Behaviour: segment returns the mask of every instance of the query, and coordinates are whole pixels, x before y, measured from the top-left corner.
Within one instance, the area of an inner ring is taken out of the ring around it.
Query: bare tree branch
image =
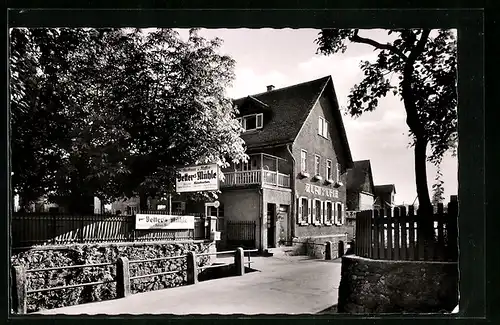
[[[351,37],[351,41],[357,43],[361,43],[370,45],[378,49],[384,50],[388,50],[396,54],[401,58],[406,61],[408,59],[404,53],[396,47],[388,43],[387,44],[383,44],[368,38],[360,37],[358,34],[359,29],[356,29],[353,36]]]

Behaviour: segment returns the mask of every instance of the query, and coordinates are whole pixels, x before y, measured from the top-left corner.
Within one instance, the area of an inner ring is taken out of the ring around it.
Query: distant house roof
[[[336,96],[333,83],[331,76],[327,76],[322,78],[286,87],[248,96],[234,100],[234,104],[241,107],[250,101],[259,103],[262,108],[271,112],[271,118],[267,119],[263,129],[242,134],[242,138],[249,149],[272,145],[277,145],[291,143],[294,141],[311,111],[321,95],[325,92],[330,96],[334,107],[333,112],[334,117],[346,155],[347,167],[352,166],[352,158]]]
[[[381,194],[385,194],[393,192],[396,193],[395,185],[393,184],[387,184],[385,185],[376,185],[375,188],[375,192],[377,195]]]
[[[374,186],[370,160],[362,160],[358,161],[353,161],[353,168],[348,171],[347,176],[347,180],[346,189],[349,191],[358,192],[365,191],[372,194],[375,194],[375,190]],[[367,175],[369,179],[368,189],[364,189]]]

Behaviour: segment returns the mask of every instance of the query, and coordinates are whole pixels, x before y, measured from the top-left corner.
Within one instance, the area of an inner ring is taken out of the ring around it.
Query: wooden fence
[[[372,210],[358,212],[356,218],[356,238],[355,251],[356,255],[369,258],[387,260],[401,260],[456,261],[458,257],[458,232],[457,228],[458,202],[453,201],[448,204],[448,208],[445,213],[443,204],[438,205],[437,212],[430,216],[422,216],[415,212],[413,206],[409,206],[408,211],[403,207],[397,207],[392,209]],[[424,223],[432,226],[433,234],[423,236]]]
[[[205,218],[203,214],[195,214],[195,229],[183,230],[166,230],[162,229],[140,230],[135,230],[135,215],[108,215],[104,214],[86,215],[75,215],[44,213],[13,213],[11,221],[11,235],[13,247],[27,247],[35,245],[60,245],[76,243],[130,242],[141,241],[180,240],[207,239]],[[166,211],[146,211],[141,213],[156,214],[166,214]]]

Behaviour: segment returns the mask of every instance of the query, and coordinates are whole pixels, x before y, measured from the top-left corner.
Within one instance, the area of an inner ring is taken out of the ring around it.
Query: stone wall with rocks
[[[116,259],[121,256],[127,257],[130,261],[159,258],[161,257],[186,255],[190,250],[198,253],[215,251],[215,243],[202,241],[176,242],[169,242],[140,243],[98,244],[82,244],[62,247],[58,246],[33,248],[25,251],[14,251],[11,257],[11,265],[21,265],[28,269],[36,269],[77,265],[105,263],[113,263],[112,265],[47,271],[40,271],[27,273],[27,289],[32,290],[106,280],[116,280]],[[112,299],[116,298],[116,282],[111,282],[103,284],[27,294],[27,313],[34,312],[45,309],[57,308],[85,303]],[[179,286],[186,284],[186,258],[136,263],[130,263],[130,277],[134,276],[179,270],[179,273],[131,280],[131,293],[137,293]],[[198,266],[204,266],[211,262],[209,256],[197,257]]]
[[[458,303],[458,264],[451,262],[399,261],[374,260],[351,255],[342,257],[342,267],[338,303],[338,311],[348,313],[420,313],[451,312]]]

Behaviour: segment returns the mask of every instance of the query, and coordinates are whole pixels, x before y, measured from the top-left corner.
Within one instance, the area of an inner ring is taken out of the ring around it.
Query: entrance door
[[[280,245],[284,245],[288,244],[288,230],[289,206],[287,205],[280,205],[278,215],[278,223],[279,239],[279,243]]]
[[[268,248],[272,248],[276,247],[276,205],[268,202],[267,207],[267,236]]]

